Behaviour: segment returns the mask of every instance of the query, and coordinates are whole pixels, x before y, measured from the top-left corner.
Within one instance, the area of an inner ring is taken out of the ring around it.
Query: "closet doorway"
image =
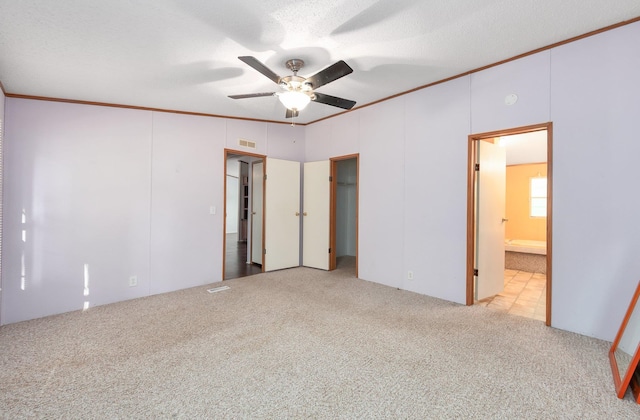
[[[356,277],[358,272],[358,178],[359,154],[335,157],[325,161],[308,162],[304,164],[303,234],[302,266],[326,270],[344,269],[353,271]]]
[[[468,178],[467,253],[467,305],[479,304],[513,314],[546,321],[546,325],[551,325],[552,185],[552,124],[548,123],[469,136]]]
[[[353,154],[330,159],[331,167],[330,234],[330,270],[339,269],[353,269],[358,277],[358,212],[359,190],[358,186],[359,176],[359,154]]]

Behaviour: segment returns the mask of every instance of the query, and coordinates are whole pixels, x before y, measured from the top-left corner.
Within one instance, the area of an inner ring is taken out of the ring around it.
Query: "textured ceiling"
[[[304,1],[280,0],[24,0],[18,1],[0,0],[0,79],[7,93],[136,106],[286,122],[284,108],[275,97],[232,100],[226,95],[276,91],[277,85],[236,58],[245,55],[255,56],[280,76],[290,75],[283,62],[291,58],[302,58],[307,64],[298,74],[308,76],[339,60],[344,60],[355,70],[352,74],[319,88],[319,92],[357,101],[356,107],[614,24],[640,16],[639,0],[308,0]],[[311,103],[295,121],[301,123],[310,122],[343,111],[325,104]]]
[[[506,165],[517,165],[531,163],[542,163],[547,162],[547,131],[546,130],[506,136],[501,136],[499,144],[505,148],[506,160]]]

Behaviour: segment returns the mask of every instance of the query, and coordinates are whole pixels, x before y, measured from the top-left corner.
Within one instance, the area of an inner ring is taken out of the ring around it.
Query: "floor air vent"
[[[238,144],[241,146],[255,149],[256,148],[256,144],[255,142],[243,139],[238,139]]]
[[[220,286],[218,287],[207,289],[208,294],[209,293],[215,293],[221,291],[230,289],[230,287],[228,286]]]

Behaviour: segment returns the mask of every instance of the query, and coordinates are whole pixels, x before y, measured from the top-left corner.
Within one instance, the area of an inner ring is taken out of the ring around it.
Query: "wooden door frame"
[[[355,229],[356,243],[356,269],[355,276],[358,277],[358,260],[359,248],[358,244],[359,232],[359,153],[330,158],[331,185],[330,188],[330,237],[329,241],[331,251],[329,255],[329,270],[335,270],[337,265],[336,246],[336,225],[337,203],[337,163],[345,160],[356,159],[356,225]]]
[[[266,174],[266,155],[257,154],[248,152],[225,148],[224,151],[223,177],[224,181],[223,190],[224,203],[223,208],[224,212],[223,215],[223,227],[222,232],[223,236],[222,259],[222,275],[221,277],[224,282],[225,278],[226,254],[226,229],[227,207],[226,203],[227,191],[227,163],[229,155],[236,155],[253,157],[262,159],[264,163],[263,166],[263,175]],[[262,247],[263,251],[265,247],[265,200],[266,192],[264,175],[263,178],[263,212],[262,219],[263,217],[262,234]],[[261,271],[264,272],[265,262],[266,256],[263,254]]]
[[[553,122],[539,124],[489,132],[468,135],[467,215],[467,244],[466,267],[466,306],[474,305],[474,270],[475,248],[475,184],[476,180],[475,161],[477,141],[502,136],[527,133],[546,130],[547,134],[547,210],[546,233],[546,317],[545,324],[551,327],[552,269],[552,214],[553,161],[552,156],[553,148]]]

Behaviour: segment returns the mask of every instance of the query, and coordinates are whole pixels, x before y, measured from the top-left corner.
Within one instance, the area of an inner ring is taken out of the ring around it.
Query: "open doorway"
[[[358,198],[359,154],[331,158],[331,185],[330,248],[330,271],[337,268],[354,270],[356,278],[358,274]]]
[[[343,269],[352,271],[357,278],[358,248],[358,154],[353,154],[322,161],[308,162],[304,164],[303,235],[302,265],[306,267],[328,270]]]
[[[262,229],[263,199],[263,187],[264,171],[263,166],[264,156],[225,150],[225,205],[223,279],[225,280],[257,274],[263,272],[262,253],[258,251],[258,255],[254,255],[257,250],[263,249]],[[256,235],[256,225],[261,231]],[[259,175],[255,171],[260,171]]]
[[[544,124],[469,136],[468,205],[467,238],[467,305],[479,304],[517,315],[543,320],[547,326],[551,324],[551,259],[552,149],[552,123]]]

